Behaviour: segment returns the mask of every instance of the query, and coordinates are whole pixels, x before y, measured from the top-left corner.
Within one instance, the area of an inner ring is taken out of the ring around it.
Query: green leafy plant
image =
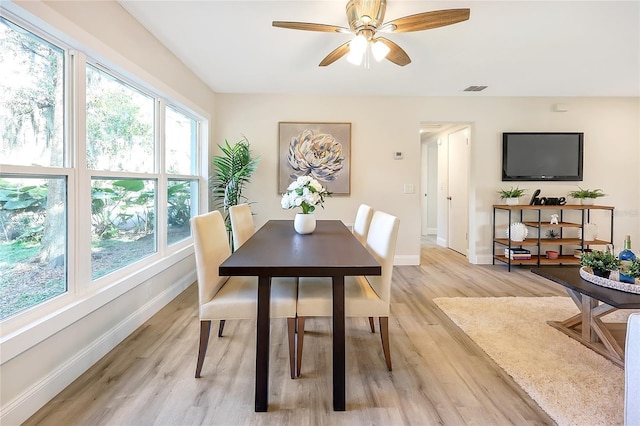
[[[602,197],[606,195],[601,189],[596,189],[592,190],[588,189],[584,189],[578,186],[579,190],[570,191],[568,195],[571,197],[578,199],[591,198],[595,198]]]
[[[620,265],[619,259],[609,251],[602,251],[594,250],[590,252],[585,252],[582,254],[580,264],[583,266],[590,267],[598,276],[597,271],[610,271],[617,270]]]
[[[503,189],[497,191],[500,196],[501,199],[512,198],[516,198],[520,197],[524,195],[526,191],[525,189],[521,189],[518,187],[515,188],[511,187],[511,188],[507,190]]]
[[[627,275],[628,275],[635,278],[640,278],[640,258],[636,258],[632,260],[628,270],[627,271]]]
[[[210,178],[210,189],[215,208],[219,209],[222,211],[228,231],[231,231],[230,220],[228,210],[231,207],[242,203],[248,200],[242,194],[245,185],[249,183],[252,175],[255,171],[260,158],[252,158],[249,141],[244,137],[232,146],[225,140],[225,145],[218,145],[223,154],[212,157],[212,162],[214,170]]]

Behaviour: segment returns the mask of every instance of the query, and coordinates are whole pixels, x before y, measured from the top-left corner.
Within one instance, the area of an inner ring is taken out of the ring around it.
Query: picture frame
[[[330,192],[334,194],[350,194],[351,126],[350,122],[279,122],[278,181],[278,192],[283,195],[290,183],[300,176],[309,175],[315,178]]]

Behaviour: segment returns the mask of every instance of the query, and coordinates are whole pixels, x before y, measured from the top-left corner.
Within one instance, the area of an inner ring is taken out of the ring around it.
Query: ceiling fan
[[[272,26],[277,27],[291,29],[311,31],[345,33],[356,34],[353,39],[343,44],[330,53],[320,62],[319,66],[327,66],[346,55],[349,62],[359,65],[366,54],[368,47],[376,60],[380,61],[385,58],[401,67],[409,64],[411,60],[405,51],[396,43],[384,37],[379,36],[378,33],[395,33],[419,31],[431,29],[449,25],[468,20],[470,15],[470,9],[450,9],[425,12],[399,18],[385,23],[384,18],[387,0],[349,0],[346,6],[346,13],[349,24],[349,28],[331,25],[303,22],[273,21]]]

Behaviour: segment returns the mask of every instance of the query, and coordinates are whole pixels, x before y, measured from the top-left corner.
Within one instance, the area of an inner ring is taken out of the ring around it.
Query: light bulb
[[[367,42],[366,37],[360,34],[353,39],[349,44],[350,52],[347,57],[347,60],[351,63],[355,65],[359,65],[362,61],[364,53],[367,47]]]
[[[387,45],[380,41],[374,41],[371,46],[371,50],[374,57],[377,62],[379,62],[385,58],[390,51],[390,49]]]

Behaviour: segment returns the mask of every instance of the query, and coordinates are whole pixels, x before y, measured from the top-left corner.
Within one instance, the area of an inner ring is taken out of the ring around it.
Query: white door
[[[448,157],[448,177],[449,187],[447,200],[448,204],[448,247],[466,256],[468,252],[468,202],[469,198],[468,185],[469,153],[469,128],[464,128],[449,135],[448,140],[449,144]]]

